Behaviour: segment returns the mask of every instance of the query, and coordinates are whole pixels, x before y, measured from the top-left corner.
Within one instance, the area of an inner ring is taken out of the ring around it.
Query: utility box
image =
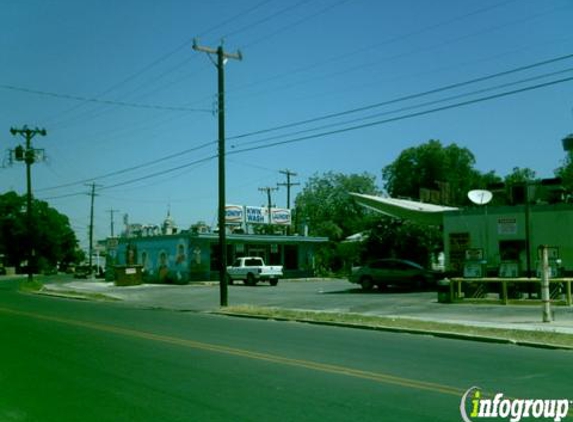
[[[131,265],[127,266],[115,266],[115,286],[129,286],[138,285],[142,284],[142,265]]]
[[[452,297],[452,293],[450,284],[450,280],[447,279],[437,280],[437,299],[438,303],[452,303],[453,299]]]

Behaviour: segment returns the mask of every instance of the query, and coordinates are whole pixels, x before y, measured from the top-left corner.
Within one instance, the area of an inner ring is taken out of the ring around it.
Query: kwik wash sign
[[[233,205],[226,205],[225,213],[226,217],[226,223],[231,225],[236,224],[269,224],[287,226],[291,225],[291,209],[275,208],[271,208],[269,214],[269,208],[264,207]]]

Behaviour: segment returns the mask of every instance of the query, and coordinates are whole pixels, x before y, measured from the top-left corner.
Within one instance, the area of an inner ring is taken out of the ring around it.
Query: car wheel
[[[273,286],[277,286],[277,285],[279,281],[278,279],[271,279],[270,281],[270,285]]]
[[[364,291],[370,291],[373,289],[374,285],[373,280],[369,277],[363,277],[360,282],[361,286]]]
[[[232,277],[231,276],[227,276],[227,284],[229,285],[233,285],[234,283],[234,281]]]
[[[413,279],[413,281],[412,285],[415,290],[421,290],[425,288],[425,279],[422,277],[417,277]]]
[[[254,275],[252,273],[248,273],[247,276],[246,281],[245,279],[245,284],[249,286],[253,286],[257,283],[256,282]]]

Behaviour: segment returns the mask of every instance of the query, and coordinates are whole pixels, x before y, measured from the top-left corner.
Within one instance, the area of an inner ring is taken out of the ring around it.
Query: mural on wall
[[[129,243],[126,248],[126,257],[125,261],[127,266],[136,265],[137,263],[137,246],[131,243]]]
[[[188,281],[188,266],[186,250],[186,245],[184,239],[181,239],[177,246],[175,264],[175,276],[178,282]]]
[[[191,279],[200,280],[206,280],[210,279],[210,252],[209,247],[205,247],[205,244],[198,243],[192,243],[189,245],[189,249],[192,255],[190,258],[189,263],[190,268],[189,269]]]
[[[158,271],[159,281],[164,282],[167,280],[169,272],[168,263],[168,259],[167,254],[165,251],[161,251],[159,255],[159,260]]]

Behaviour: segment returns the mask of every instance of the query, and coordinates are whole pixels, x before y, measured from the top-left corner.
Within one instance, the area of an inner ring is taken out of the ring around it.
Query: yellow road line
[[[199,350],[237,356],[254,360],[265,361],[278,364],[308,369],[328,373],[373,381],[380,383],[395,385],[403,387],[429,391],[460,397],[464,394],[465,390],[441,384],[400,377],[382,373],[355,369],[348,367],[285,357],[225,346],[218,345],[180,338],[114,326],[47,315],[0,307],[0,312],[13,315],[27,317],[39,320],[61,323],[67,325],[116,334],[128,337],[163,343]]]

